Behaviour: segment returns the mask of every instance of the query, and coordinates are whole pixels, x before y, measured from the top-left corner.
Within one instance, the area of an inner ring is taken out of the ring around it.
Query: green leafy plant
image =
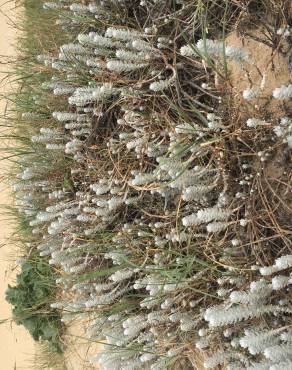
[[[26,260],[22,265],[21,271],[17,277],[16,285],[12,287],[9,284],[6,294],[6,300],[14,306],[13,313],[16,323],[25,327],[36,341],[44,340],[49,342],[51,348],[58,352],[62,352],[60,340],[60,335],[63,329],[60,314],[56,311],[49,309],[49,303],[53,298],[55,291],[55,274],[52,270],[47,261],[43,259],[35,258],[37,259]]]

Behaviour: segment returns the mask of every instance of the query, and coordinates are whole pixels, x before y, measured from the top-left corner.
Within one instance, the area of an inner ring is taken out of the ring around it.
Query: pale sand
[[[102,348],[101,344],[94,342],[90,343],[86,338],[86,329],[91,322],[88,321],[88,319],[77,319],[67,326],[67,331],[64,336],[64,339],[67,346],[66,350],[64,354],[66,359],[66,364],[69,370],[90,370],[99,369],[98,364],[91,364],[90,360],[100,352]]]
[[[0,326],[0,370],[28,369],[32,369],[31,361],[33,360],[34,350],[34,343],[28,332],[24,328],[13,323],[7,323]],[[11,318],[11,307],[5,300],[5,292],[8,283],[13,283],[15,276],[15,272],[11,272],[11,268],[15,267],[15,263],[13,263],[13,258],[16,254],[12,246],[5,245],[0,250],[0,320],[4,319]],[[9,24],[7,17],[13,17],[16,11],[9,11],[15,4],[12,2],[7,2],[7,0],[0,0],[0,66],[1,80],[5,77],[3,72],[7,71],[7,66],[2,64],[5,56],[13,56],[14,52],[13,48],[11,44],[15,38],[15,31]],[[6,238],[12,233],[13,226],[9,220],[5,220],[6,216],[0,210],[0,247],[6,242]],[[7,187],[1,181],[0,186],[0,204],[10,204],[11,200]],[[5,173],[7,164],[0,161],[0,179]],[[10,88],[10,84],[1,82],[1,95]],[[7,104],[2,100],[0,102],[1,117]],[[1,139],[1,148],[4,146],[3,139]],[[0,156],[3,157],[3,152]]]

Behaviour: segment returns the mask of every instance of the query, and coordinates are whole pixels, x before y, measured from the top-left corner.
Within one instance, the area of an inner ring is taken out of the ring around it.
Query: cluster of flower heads
[[[246,281],[237,277],[226,277],[218,279],[219,288],[217,294],[224,297],[224,303],[207,309],[204,314],[204,318],[208,322],[209,326],[198,331],[201,338],[195,345],[199,348],[208,348],[214,340],[220,341],[221,349],[208,358],[205,362],[205,368],[214,368],[221,364],[228,363],[228,369],[235,369],[242,368],[250,370],[255,369],[265,369],[270,370],[291,368],[291,331],[290,327],[291,301],[288,295],[289,287],[292,283],[292,276],[290,271],[292,264],[292,255],[287,255],[277,258],[273,266],[253,267],[255,279],[246,290]],[[270,317],[269,321],[261,320],[262,317]]]
[[[205,368],[213,368],[222,363],[227,363],[230,369],[287,369],[291,367],[289,352],[292,337],[285,316],[289,314],[288,300],[274,298],[275,291],[283,296],[292,280],[287,270],[292,266],[290,255],[276,259],[274,266],[261,269],[262,279],[253,271],[255,280],[246,291],[247,277],[224,263],[224,258],[244,243],[249,213],[239,210],[238,201],[244,197],[243,192],[231,193],[227,174],[221,161],[224,154],[222,148],[213,146],[213,141],[228,136],[230,129],[220,117],[210,112],[199,113],[198,122],[179,119],[168,122],[158,109],[149,109],[149,105],[174,86],[177,80],[177,71],[165,61],[163,51],[172,41],[157,35],[153,27],[143,31],[120,27],[104,27],[101,21],[92,31],[78,34],[76,42],[62,45],[58,56],[40,55],[37,60],[54,71],[54,77],[42,85],[43,92],[64,100],[63,111],[52,110],[47,118],[31,112],[23,113],[23,119],[39,119],[47,124],[31,136],[32,145],[57,157],[69,158],[71,185],[66,187],[59,177],[43,180],[38,165],[24,169],[15,187],[17,203],[30,219],[33,234],[41,240],[37,248],[42,256],[48,256],[50,264],[60,266],[66,274],[56,282],[73,298],[53,303],[52,307],[64,310],[63,321],[69,320],[79,312],[87,313],[92,321],[87,330],[89,340],[107,341],[107,347],[92,360],[106,370],[168,369],[189,356],[193,347],[210,350],[220,341],[222,349],[205,361]],[[212,40],[199,40],[194,48],[187,46],[181,47],[179,57],[196,59],[198,65],[206,53],[215,59],[224,52],[226,57],[240,63],[247,62],[248,57],[243,50]],[[111,3],[120,3],[108,0],[88,4],[46,3],[45,8],[65,10],[76,15],[92,15],[95,20],[106,19]],[[223,279],[216,279],[221,270],[209,263],[217,246],[211,245],[226,235],[228,247],[222,250]],[[291,120],[284,118],[274,130],[275,134],[290,145]],[[267,124],[255,119],[246,124],[250,129]],[[224,304],[210,308],[219,285],[217,299]],[[244,188],[251,182],[246,176],[238,188]],[[289,85],[285,91],[274,93],[275,98],[289,93]],[[270,326],[260,318],[266,316],[272,317]],[[247,329],[253,322],[257,323],[252,330]]]

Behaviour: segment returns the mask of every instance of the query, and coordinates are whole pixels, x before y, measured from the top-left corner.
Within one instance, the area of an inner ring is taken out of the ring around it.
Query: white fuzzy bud
[[[291,98],[292,98],[292,84],[288,84],[290,85],[283,85],[280,87],[273,90],[273,97],[277,99],[283,100],[287,100]]]

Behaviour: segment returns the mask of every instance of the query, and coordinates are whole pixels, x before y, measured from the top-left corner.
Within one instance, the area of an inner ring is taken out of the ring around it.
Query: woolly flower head
[[[60,3],[50,2],[45,2],[43,5],[43,9],[48,10],[48,9],[53,10],[60,9],[64,6],[63,5],[62,3],[58,4]]]
[[[70,10],[76,13],[81,13],[86,12],[88,11],[88,7],[85,5],[80,4],[76,3],[74,3],[70,5]]]
[[[144,37],[142,36],[144,35],[134,30],[124,29],[118,29],[111,27],[109,27],[106,32],[105,36],[114,38],[118,40],[127,41],[132,41],[140,37]]]
[[[283,117],[279,125],[275,126],[273,130],[277,137],[279,137],[283,138],[283,142],[285,143],[287,142],[289,147],[291,147],[292,149],[292,119],[288,117]]]
[[[199,225],[201,222],[198,217],[197,214],[194,213],[190,215],[183,218],[182,221],[183,226],[188,227],[194,225]]]
[[[186,56],[195,56],[196,54],[195,50],[190,46],[188,45],[184,45],[186,46],[181,47],[180,51],[181,55]]]
[[[76,54],[85,55],[90,54],[90,51],[86,48],[78,44],[68,43],[70,44],[65,44],[60,47],[60,51],[61,55],[64,54]]]
[[[196,45],[199,51],[203,54],[208,54],[212,56],[223,56],[224,54],[224,43],[220,41],[207,39],[205,40],[199,40]],[[225,45],[225,57],[229,59],[233,60],[239,63],[246,62],[248,61],[248,56],[245,51],[240,48],[236,47],[232,45]]]
[[[148,52],[152,50],[152,46],[147,42],[143,40],[139,39],[138,39],[131,41],[131,46],[135,49],[141,51]]]
[[[279,342],[279,338],[277,337],[273,331],[262,330],[261,328],[257,327],[256,327],[252,329],[245,329],[245,336],[240,339],[239,341],[240,345],[244,348],[248,348],[249,352],[254,355],[259,353],[263,351],[266,347],[269,347],[278,343]]]
[[[156,359],[156,355],[149,353],[144,353],[144,354],[140,356],[140,361],[143,363],[153,360],[155,357]]]
[[[196,46],[200,52],[204,54],[217,55],[222,55],[223,49],[223,43],[216,40],[212,40],[208,39],[204,40],[200,39],[197,43]]]
[[[250,305],[246,306],[242,305],[238,305],[226,309],[226,307],[220,306],[211,307],[206,310],[204,315],[204,319],[209,322],[209,327],[217,327],[235,323],[253,317],[258,317],[265,313],[269,313],[274,311],[274,307],[267,305]]]
[[[218,221],[220,222],[212,222],[207,225],[207,232],[211,233],[215,233],[218,232],[223,231],[227,228],[229,224],[226,222],[222,222]]]
[[[266,276],[271,275],[276,272],[289,268],[292,266],[292,255],[285,255],[276,259],[275,264],[272,266],[265,266],[260,268],[260,271],[261,275]]]
[[[264,356],[268,359],[272,360],[274,362],[284,361],[284,364],[286,359],[290,362],[290,363],[287,368],[286,366],[282,367],[278,367],[278,369],[291,369],[291,361],[289,361],[289,356],[291,355],[291,351],[292,347],[290,343],[289,345],[285,344],[287,345],[279,345],[271,346],[265,349],[264,352]]]
[[[122,270],[116,271],[115,273],[110,276],[110,280],[112,280],[114,282],[121,282],[121,281],[129,279],[134,273],[134,271],[132,270],[124,269]]]
[[[151,83],[149,87],[150,89],[151,90],[157,92],[162,91],[169,87],[173,83],[174,79],[173,78],[169,78],[171,79],[163,80],[156,82]]]
[[[64,112],[56,112],[56,111],[52,113],[53,118],[54,118],[59,121],[62,122],[73,120],[75,120],[77,119],[77,115],[76,113]]]
[[[259,126],[265,126],[270,124],[266,122],[265,121],[254,118],[251,118],[246,121],[246,125],[251,128],[255,128]]]
[[[197,42],[196,47],[192,47],[188,45],[181,47],[180,52],[183,56],[190,56],[188,57],[199,55],[199,53],[204,55],[206,54],[215,57],[223,57],[225,52],[225,57],[229,59],[233,60],[239,63],[246,62],[248,61],[248,56],[245,51],[237,47],[230,45],[226,45],[224,49],[224,43],[220,41],[207,39],[203,40],[202,39]]]
[[[254,88],[249,88],[251,89],[245,89],[243,92],[243,98],[247,100],[251,100],[259,96],[259,92],[260,93],[258,89]]]
[[[283,85],[280,87],[273,90],[273,97],[277,99],[283,100],[287,100],[291,98],[292,98],[292,84],[287,84],[289,85]]]
[[[143,63],[138,63],[128,62],[117,60],[109,60],[107,63],[107,69],[117,72],[127,72],[134,71],[140,68],[142,68],[147,66],[147,64]]]
[[[247,53],[243,50],[237,47],[229,45],[227,45],[225,49],[225,54],[227,58],[232,59],[238,63],[247,62],[249,58]]]
[[[115,94],[115,90],[113,87],[111,83],[104,83],[103,85],[93,90],[92,94],[93,98],[97,100],[98,101],[103,99],[104,98],[110,97],[114,92]]]
[[[286,37],[290,36],[292,32],[292,28],[288,27],[290,26],[285,26],[287,27],[284,27],[277,29],[277,35],[280,35]]]
[[[223,221],[228,219],[232,213],[232,211],[226,209],[222,209],[217,207],[213,207],[209,208],[206,208],[198,211],[197,214],[198,219],[202,222],[209,222],[213,220],[219,221]]]
[[[292,267],[292,255],[286,255],[281,257],[277,259],[276,259],[275,263],[275,267],[277,267],[279,269],[284,269]]]
[[[140,62],[140,63],[151,58],[151,54],[150,53],[140,52],[135,51],[135,52],[122,49],[118,49],[117,51],[116,49],[116,57],[120,59],[120,60],[127,61]]]
[[[219,351],[220,352],[217,352],[213,355],[205,360],[204,365],[205,369],[211,369],[216,367],[219,365],[224,363],[224,362],[228,357],[228,353]]]
[[[283,288],[292,283],[292,278],[291,280],[290,276],[283,276],[279,275],[281,276],[275,276],[272,280],[272,285],[274,290],[279,290]]]

